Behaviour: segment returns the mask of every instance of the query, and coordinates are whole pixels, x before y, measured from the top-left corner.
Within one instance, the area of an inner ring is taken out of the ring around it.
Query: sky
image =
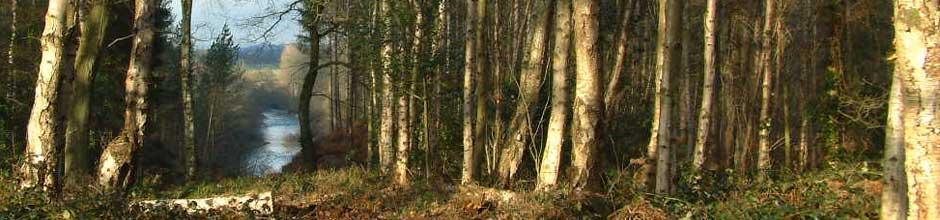
[[[262,33],[277,21],[276,16],[270,16],[266,19],[256,19],[266,15],[270,15],[287,9],[292,0],[193,0],[192,24],[194,40],[198,48],[206,48],[214,37],[218,35],[224,25],[228,24],[237,43],[244,46],[263,43],[280,44],[294,42],[302,30],[297,21],[298,16],[296,12],[285,15],[281,21],[273,28],[268,37],[262,39]],[[172,8],[174,16],[177,22],[182,18],[180,0],[170,0],[168,4]]]

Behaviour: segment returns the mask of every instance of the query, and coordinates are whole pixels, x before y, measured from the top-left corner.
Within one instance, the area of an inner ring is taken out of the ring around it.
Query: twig
[[[108,44],[108,48],[110,48],[114,46],[117,43],[121,41],[126,40],[135,36],[136,36],[136,33],[130,33],[132,34],[116,39],[110,43]]]

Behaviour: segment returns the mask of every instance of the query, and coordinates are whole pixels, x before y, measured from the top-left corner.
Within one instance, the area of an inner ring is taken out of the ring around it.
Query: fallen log
[[[262,215],[268,215],[273,213],[274,200],[271,191],[258,194],[252,194],[241,196],[218,197],[198,199],[176,199],[138,201],[135,205],[139,206],[145,209],[153,207],[176,206],[190,213],[206,212],[216,210],[239,210],[250,211]]]

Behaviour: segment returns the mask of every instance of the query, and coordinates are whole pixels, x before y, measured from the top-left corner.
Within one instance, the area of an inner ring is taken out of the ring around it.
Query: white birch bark
[[[575,0],[573,6],[576,66],[576,82],[574,102],[574,113],[577,119],[574,123],[575,129],[572,154],[572,165],[573,169],[572,182],[576,190],[589,190],[597,183],[596,162],[601,140],[600,134],[602,115],[604,111],[602,92],[600,51],[599,44],[599,0]]]
[[[65,53],[67,10],[70,4],[65,0],[50,0],[45,18],[45,24],[41,40],[41,54],[38,76],[36,83],[34,100],[27,127],[27,144],[25,152],[25,161],[20,170],[21,179],[20,186],[24,188],[39,187],[44,190],[52,190],[58,184],[55,176],[57,161],[56,147],[58,143],[55,132],[58,122],[56,115],[59,96],[59,86],[62,74],[63,57]]]
[[[940,4],[936,1],[908,0],[896,0],[894,14],[896,60],[895,65],[894,82],[889,110],[888,138],[886,156],[895,156],[903,162],[907,188],[907,219],[940,219],[940,174],[936,164],[940,164],[940,120],[936,117],[940,110],[940,103],[937,98],[940,93]],[[885,204],[883,216],[894,217],[890,215],[903,216],[903,205],[895,204]],[[885,197],[890,193],[898,196],[884,202],[903,202],[903,192],[895,188],[886,188]],[[896,169],[897,164],[892,164],[890,177],[899,179],[900,170]],[[901,181],[886,181],[889,187]],[[903,140],[897,140],[898,136],[903,136]],[[899,145],[903,143],[903,150]]]

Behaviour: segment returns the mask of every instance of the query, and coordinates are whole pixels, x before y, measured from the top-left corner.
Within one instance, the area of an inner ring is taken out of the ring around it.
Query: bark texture
[[[672,169],[675,163],[675,149],[671,142],[671,115],[672,98],[670,93],[671,83],[674,74],[680,72],[681,58],[680,60],[681,47],[680,42],[683,1],[679,0],[660,0],[659,20],[659,32],[656,59],[656,86],[657,92],[654,104],[654,115],[651,140],[648,151],[650,158],[655,158],[655,192],[661,194],[669,194],[674,190]]]
[[[136,33],[133,39],[129,68],[125,80],[125,121],[122,133],[105,148],[99,161],[98,176],[98,184],[107,189],[123,189],[131,184],[135,153],[143,147],[146,132],[145,128],[148,121],[148,105],[147,101],[148,85],[148,80],[152,71],[152,49],[154,38],[154,7],[156,7],[154,0],[135,0],[135,17],[134,22]]]
[[[773,97],[772,91],[772,82],[774,74],[771,62],[773,50],[773,40],[777,15],[776,0],[767,0],[765,4],[765,16],[761,39],[762,44],[759,57],[759,65],[763,80],[761,86],[761,106],[759,124],[758,164],[758,168],[762,173],[767,170],[771,169],[771,152],[770,133],[772,122],[770,105]]]
[[[192,86],[193,82],[192,77],[192,35],[191,27],[192,5],[192,0],[182,0],[182,6],[183,14],[181,22],[181,34],[182,36],[180,50],[180,71],[182,102],[183,100],[184,138],[186,178],[191,181],[195,176],[198,167],[195,143],[195,127],[194,122]]]
[[[601,143],[601,118],[604,111],[603,103],[601,78],[601,66],[599,42],[599,0],[575,0],[573,5],[574,11],[574,32],[576,45],[575,49],[576,63],[576,84],[574,102],[574,112],[576,116],[572,152],[572,182],[576,190],[591,190],[598,182],[596,166],[598,153]]]
[[[382,44],[381,54],[382,82],[381,94],[382,98],[381,108],[380,131],[378,149],[379,147],[379,164],[381,172],[386,173],[390,172],[394,164],[394,157],[395,153],[394,146],[395,112],[394,108],[395,104],[395,95],[393,92],[393,82],[391,68],[391,58],[393,50],[391,43],[386,39]],[[390,23],[390,6],[387,0],[380,1],[380,10],[382,22],[382,26],[387,33]]]
[[[707,140],[711,123],[714,98],[714,91],[715,75],[717,68],[716,64],[717,54],[715,53],[717,46],[716,34],[718,9],[717,4],[717,0],[708,0],[706,4],[706,11],[704,19],[704,36],[705,40],[704,57],[704,74],[701,107],[699,115],[697,134],[693,151],[693,165],[692,167],[694,171],[701,171],[706,159],[706,148]]]
[[[937,98],[940,93],[940,10],[940,6],[937,1],[907,0],[895,0],[895,43],[897,59],[895,64],[894,83],[890,99],[888,137],[886,154],[890,167],[886,167],[886,189],[884,197],[894,195],[894,198],[884,198],[882,217],[888,218],[927,219],[936,219],[940,218],[940,171],[936,166],[940,161],[940,121],[937,117],[940,112],[940,103]],[[896,184],[906,182],[906,217],[903,209],[904,193]],[[901,179],[899,170],[893,160],[903,161],[905,179]]]
[[[511,133],[506,147],[501,150],[499,168],[499,175],[503,183],[508,183],[516,174],[522,161],[524,153],[531,135],[532,111],[539,99],[539,93],[544,81],[546,57],[550,34],[551,22],[554,17],[554,0],[535,1],[536,6],[535,13],[537,22],[533,26],[527,61],[524,63],[519,80],[519,87],[520,91],[515,113],[511,121],[510,129]]]
[[[59,86],[62,75],[61,71],[65,63],[62,58],[65,54],[67,10],[70,5],[67,0],[50,0],[45,18],[45,25],[41,39],[41,55],[33,105],[27,127],[27,144],[25,152],[25,161],[20,169],[20,186],[24,188],[39,187],[44,190],[54,190],[58,185],[57,175],[58,153],[55,148],[60,144],[56,138],[56,128],[59,123],[56,116],[59,97]]]
[[[562,153],[562,149],[566,135],[565,133],[569,111],[568,76],[568,64],[572,33],[571,30],[571,0],[557,0],[556,9],[554,33],[555,44],[553,56],[553,68],[552,72],[553,76],[551,106],[551,115],[549,121],[548,133],[546,137],[546,143],[539,169],[537,184],[537,189],[547,189],[557,185]]]
[[[481,149],[475,145],[473,125],[473,121],[475,117],[474,103],[475,85],[475,77],[479,72],[477,63],[479,59],[477,49],[478,43],[481,39],[476,38],[478,35],[477,22],[480,22],[477,7],[478,0],[467,0],[467,6],[466,37],[467,35],[465,50],[466,55],[465,57],[466,61],[464,66],[463,105],[463,161],[461,181],[462,184],[468,184],[478,180],[479,172],[479,160]]]

